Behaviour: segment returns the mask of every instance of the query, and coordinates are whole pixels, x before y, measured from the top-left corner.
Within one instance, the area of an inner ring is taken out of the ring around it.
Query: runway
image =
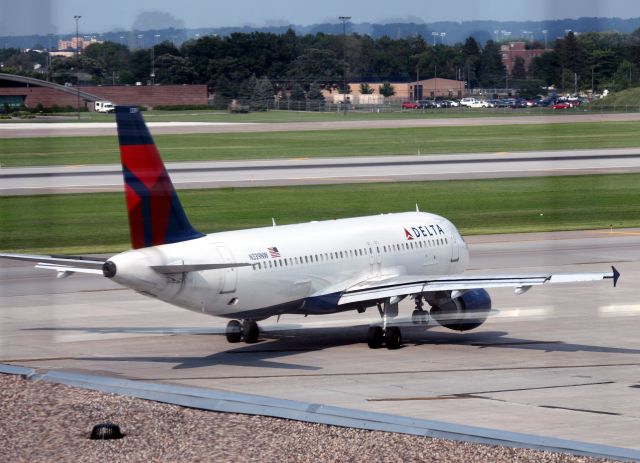
[[[492,112],[483,117],[481,112],[469,117],[453,117],[394,119],[350,120],[347,115],[344,120],[264,123],[212,122],[147,122],[153,134],[227,133],[252,132],[305,131],[386,128],[433,127],[546,124],[584,122],[623,121],[640,121],[640,113],[627,113],[605,114],[587,112],[566,114],[566,113],[551,112],[527,116],[508,114],[497,116]],[[7,138],[57,137],[66,136],[116,136],[115,123],[92,122],[74,123],[31,122],[9,123],[0,123],[0,137]]]
[[[290,159],[167,163],[167,167],[178,189],[327,184],[374,182],[389,182],[541,176],[640,172],[640,149],[636,148],[562,151],[536,151],[520,153],[481,153],[444,155]],[[122,174],[120,165],[99,165],[93,166],[36,167],[28,168],[0,168],[0,195],[52,194],[115,191],[122,191]]]
[[[637,334],[640,329],[640,263],[640,229],[483,236],[469,237],[472,271],[607,270],[612,263],[622,272],[618,289],[607,283],[545,286],[516,297],[510,290],[491,291],[496,312],[482,327],[465,335],[435,327],[428,329],[410,326],[406,317],[413,308],[405,302],[400,320],[405,341],[402,350],[369,350],[364,342],[367,325],[378,318],[374,312],[305,318],[293,316],[262,322],[264,333],[258,345],[230,345],[220,336],[226,321],[182,310],[120,288],[104,278],[80,275],[58,281],[51,273],[20,262],[0,260],[0,362],[36,368],[58,369],[205,387],[500,429],[640,449],[640,347]]]

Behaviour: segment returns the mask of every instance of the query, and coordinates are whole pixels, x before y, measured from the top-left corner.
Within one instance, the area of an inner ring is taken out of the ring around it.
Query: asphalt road
[[[611,281],[536,288],[518,297],[508,290],[491,291],[497,312],[478,330],[462,334],[435,327],[425,330],[407,323],[412,307],[404,303],[399,321],[403,329],[404,347],[396,351],[368,349],[365,343],[367,325],[377,319],[376,311],[307,318],[288,316],[262,323],[264,332],[258,345],[228,345],[221,334],[226,321],[172,307],[121,288],[101,277],[79,276],[58,280],[51,273],[21,262],[0,260],[0,362],[39,368],[60,369],[215,388],[396,414],[640,449],[640,344],[637,337],[640,330],[640,230],[618,230],[470,237],[472,271],[516,272],[542,270],[606,271],[612,263],[622,272],[618,288],[611,287]]]
[[[292,159],[169,163],[167,167],[177,188],[207,188],[378,182],[422,181],[456,179],[491,178],[640,172],[640,149],[636,148],[560,151],[538,151],[519,153],[479,153],[446,155]],[[122,191],[122,174],[120,165],[82,166],[11,168],[0,168],[0,195],[10,195]]]
[[[501,116],[449,118],[410,119],[390,120],[352,120],[270,123],[228,123],[206,122],[149,122],[148,126],[153,134],[221,133],[227,132],[307,131],[380,128],[467,126],[543,124],[582,122],[623,121],[640,121],[640,113],[602,114],[585,112],[566,114],[551,113],[544,115],[520,116],[515,117],[511,115]],[[12,123],[0,123],[0,138],[23,138],[73,136],[97,136],[116,135],[116,123],[75,123],[71,122],[57,123],[30,122]]]

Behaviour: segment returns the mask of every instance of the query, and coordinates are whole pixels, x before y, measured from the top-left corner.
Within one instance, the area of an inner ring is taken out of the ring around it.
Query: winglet
[[[618,270],[613,266],[612,267],[613,277],[612,275],[614,287],[618,286],[617,285],[618,280],[620,276],[620,274]]]

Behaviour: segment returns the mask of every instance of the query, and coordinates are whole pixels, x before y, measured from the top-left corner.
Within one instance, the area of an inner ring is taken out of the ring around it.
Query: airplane
[[[37,262],[36,267],[56,271],[61,278],[76,273],[98,274],[140,293],[192,311],[229,319],[225,332],[227,341],[253,343],[259,341],[260,331],[257,322],[285,314],[320,315],[354,310],[360,313],[374,306],[379,311],[381,322],[369,327],[366,340],[370,348],[398,349],[402,343],[401,329],[394,321],[399,312],[398,303],[407,297],[413,300],[412,323],[425,325],[432,320],[449,329],[463,331],[475,329],[484,323],[493,306],[487,288],[512,287],[518,295],[545,283],[593,282],[610,278],[616,287],[620,273],[613,266],[609,272],[549,273],[487,275],[465,274],[469,259],[468,246],[454,225],[444,217],[420,211],[405,212],[286,225],[204,234],[196,230],[189,221],[141,113],[136,106],[119,106],[115,108],[132,249],[103,260],[87,258],[0,253],[0,257]]]

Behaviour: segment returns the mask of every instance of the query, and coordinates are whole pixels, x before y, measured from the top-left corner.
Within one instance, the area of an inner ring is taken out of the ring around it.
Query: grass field
[[[181,191],[180,196],[187,213],[195,227],[204,233],[251,227],[270,226],[272,216],[281,224],[413,210],[417,202],[421,209],[446,216],[456,224],[463,234],[474,234],[607,228],[612,224],[615,228],[640,226],[640,196],[638,192],[640,174],[511,179],[371,184]],[[113,194],[0,197],[0,251],[80,253],[121,251],[128,248],[128,228],[124,194]]]
[[[219,110],[198,110],[164,111],[158,110],[144,111],[146,121],[221,122],[256,123],[316,122],[325,121],[378,120],[464,118],[482,118],[491,117],[545,115],[561,116],[568,113],[585,112],[584,108],[568,111],[554,111],[548,108],[530,108],[524,109],[498,108],[487,108],[479,109],[463,108],[402,110],[397,106],[382,109],[379,113],[375,109],[352,111],[346,113],[330,111],[322,112],[274,110],[259,112],[233,114],[227,111]],[[0,124],[28,122],[32,123],[37,122],[48,123],[76,121],[76,113],[59,113],[57,118],[46,119],[0,120]],[[81,112],[80,122],[114,122],[114,115],[92,112]]]
[[[505,152],[535,150],[634,147],[640,146],[640,122],[599,122],[595,123],[574,123],[465,127],[441,127],[313,131],[171,135],[157,135],[155,139],[165,161],[198,161],[203,160],[346,156],[413,154],[433,154],[479,152]],[[4,167],[20,166],[94,164],[119,163],[117,137],[98,137],[69,137],[18,139],[0,139],[0,165]]]

